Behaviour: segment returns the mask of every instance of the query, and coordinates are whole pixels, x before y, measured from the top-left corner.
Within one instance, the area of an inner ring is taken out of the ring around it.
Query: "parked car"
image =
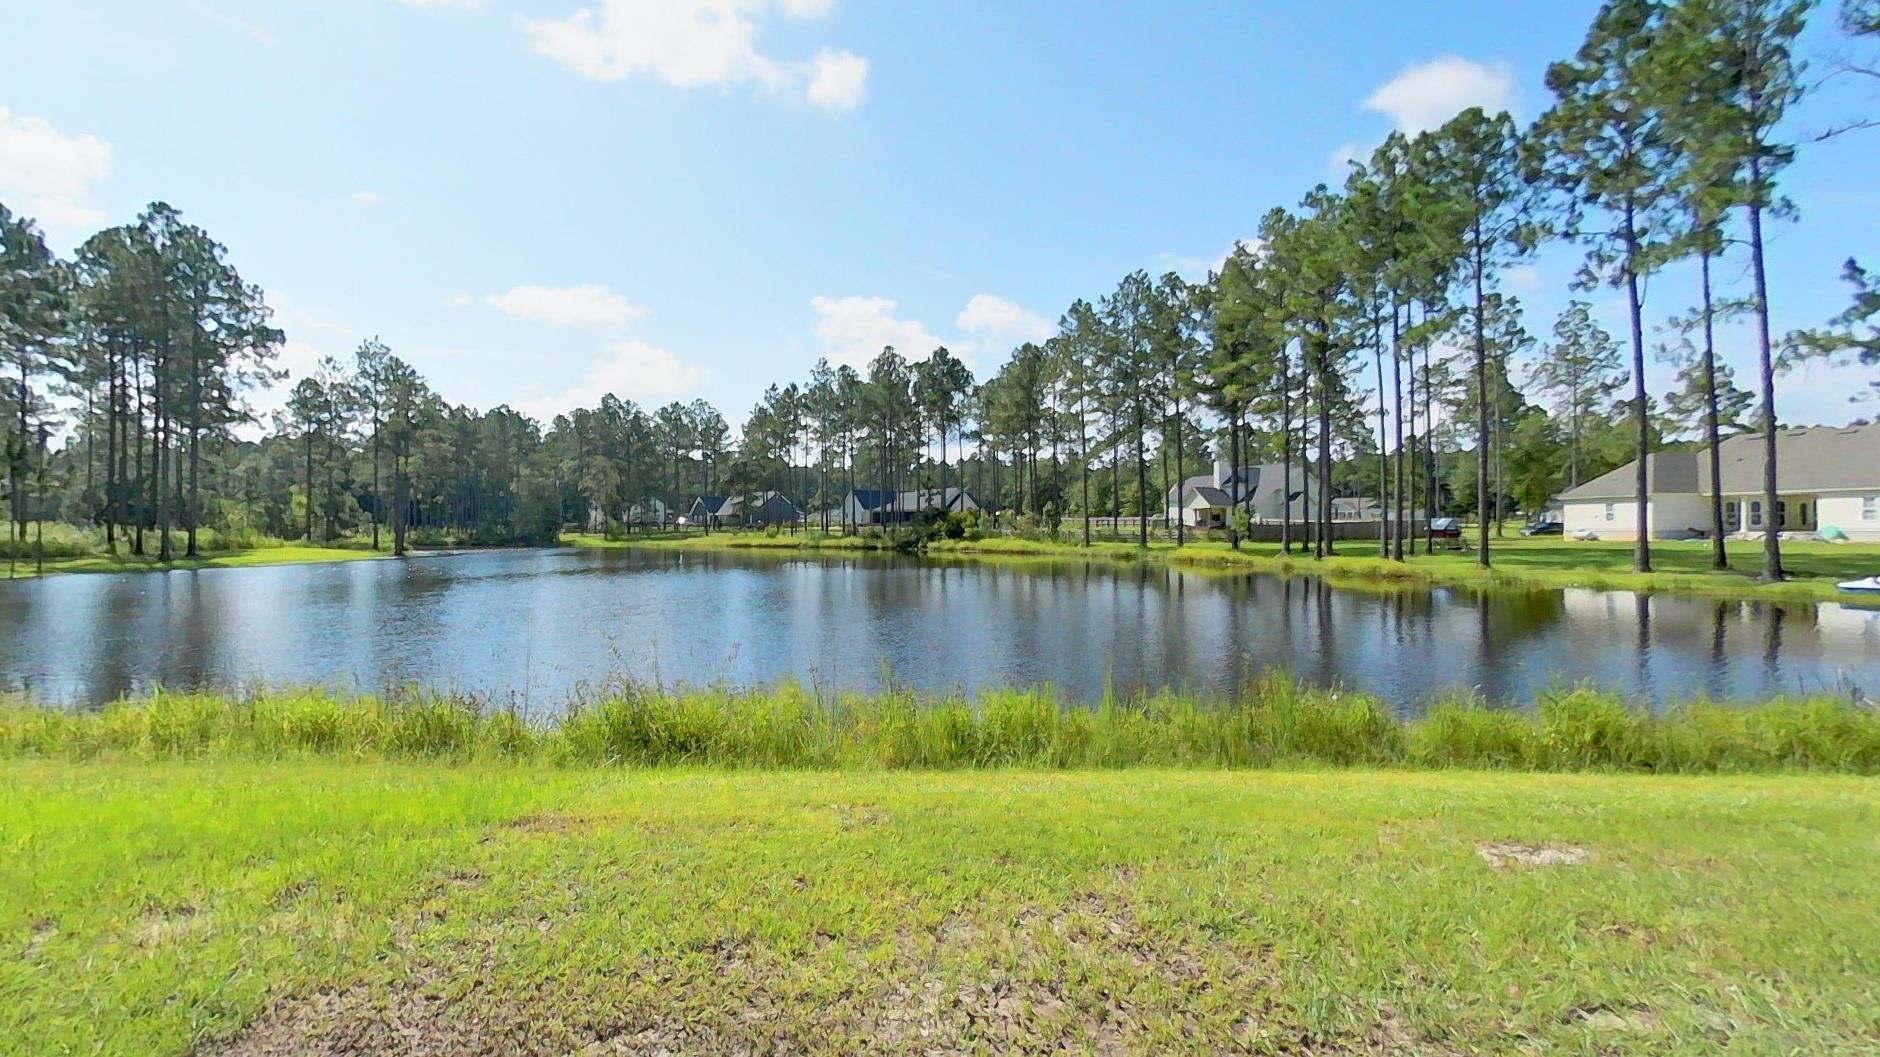
[[[1434,539],[1461,539],[1462,533],[1460,520],[1452,517],[1438,517],[1430,520],[1428,528],[1429,536]]]
[[[1529,524],[1521,529],[1521,535],[1525,537],[1550,536],[1559,536],[1564,535],[1564,523],[1557,521],[1542,521]]]

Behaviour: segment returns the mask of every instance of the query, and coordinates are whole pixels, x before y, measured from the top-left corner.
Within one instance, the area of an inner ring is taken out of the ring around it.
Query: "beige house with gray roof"
[[[1832,526],[1855,540],[1880,541],[1880,426],[1798,428],[1781,431],[1777,437],[1778,499],[1774,512],[1764,510],[1762,433],[1728,437],[1719,444],[1720,480],[1727,534],[1761,534],[1772,519],[1783,532],[1810,534]],[[1651,453],[1647,462],[1649,497],[1647,516],[1650,535],[1657,539],[1693,538],[1709,533],[1711,484],[1708,449]],[[1605,539],[1636,539],[1635,461],[1561,494],[1566,534],[1589,531]]]

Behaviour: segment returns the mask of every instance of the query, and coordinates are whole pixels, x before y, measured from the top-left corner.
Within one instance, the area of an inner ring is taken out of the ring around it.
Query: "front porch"
[[[1779,495],[1773,514],[1774,525],[1780,532],[1811,533],[1818,529],[1819,503],[1818,496],[1803,494]],[[1761,534],[1769,527],[1770,512],[1765,509],[1765,500],[1760,496],[1724,496],[1724,527],[1726,534],[1750,533]]]

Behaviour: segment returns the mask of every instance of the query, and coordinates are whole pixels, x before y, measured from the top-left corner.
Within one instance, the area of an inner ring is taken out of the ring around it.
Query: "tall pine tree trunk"
[[[1751,201],[1748,209],[1753,283],[1754,310],[1757,324],[1759,375],[1764,446],[1763,488],[1765,515],[1765,529],[1761,579],[1770,583],[1786,578],[1781,558],[1777,454],[1777,423],[1774,398],[1775,387],[1762,225],[1762,166],[1760,155],[1751,155]]]
[[[1395,432],[1394,438],[1395,496],[1395,525],[1392,544],[1392,558],[1400,563],[1404,560],[1404,542],[1409,505],[1406,501],[1406,479],[1404,417],[1403,399],[1400,307],[1393,299],[1392,312],[1392,407]]]
[[[1717,389],[1714,335],[1714,313],[1711,274],[1711,255],[1707,250],[1700,255],[1702,290],[1702,317],[1704,336],[1703,364],[1704,368],[1706,404],[1706,437],[1708,445],[1708,461],[1711,489],[1710,502],[1712,529],[1711,534],[1712,568],[1718,570],[1729,569],[1725,543],[1724,506],[1721,492],[1720,419]]]
[[[1650,437],[1645,372],[1645,356],[1642,323],[1642,300],[1637,269],[1639,255],[1635,208],[1628,202],[1624,215],[1625,265],[1633,356],[1634,395],[1633,406],[1637,435],[1637,456],[1635,486],[1637,540],[1635,546],[1634,570],[1641,573],[1651,571],[1649,531],[1649,486],[1648,469]]]
[[[1475,372],[1477,408],[1477,478],[1478,536],[1477,565],[1487,569],[1491,563],[1488,529],[1490,515],[1489,500],[1489,411],[1488,406],[1485,326],[1484,263],[1479,214],[1472,223],[1475,309],[1474,314]]]

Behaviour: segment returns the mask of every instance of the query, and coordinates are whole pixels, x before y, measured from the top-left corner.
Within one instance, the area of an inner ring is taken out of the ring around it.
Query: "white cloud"
[[[815,105],[831,109],[853,109],[865,99],[869,61],[849,51],[824,51],[818,54],[812,64],[812,71],[806,91],[807,99]]]
[[[1160,253],[1155,256],[1158,268],[1167,271],[1174,271],[1193,282],[1203,281],[1212,273],[1217,273],[1223,270],[1227,261],[1239,248],[1244,247],[1257,253],[1263,243],[1258,237],[1236,241],[1211,257],[1181,255],[1170,253]]]
[[[1530,292],[1540,289],[1542,284],[1542,276],[1539,269],[1532,265],[1517,265],[1507,268],[1503,273],[1503,278],[1510,287],[1523,292]]]
[[[481,0],[394,0],[394,2],[410,7],[427,8],[459,7],[464,8],[474,8],[480,6]]]
[[[1361,159],[1361,148],[1356,142],[1346,141],[1335,148],[1327,156],[1326,168],[1329,175],[1341,181],[1349,174],[1350,163]]]
[[[0,105],[0,200],[6,200],[16,211],[37,219],[48,228],[76,234],[104,223],[105,214],[90,202],[92,185],[109,176],[113,149],[103,140],[88,134],[66,135],[43,118],[18,114]]]
[[[605,285],[587,284],[572,287],[518,286],[486,298],[487,304],[509,315],[562,326],[619,326],[646,314],[646,309],[632,304]]]
[[[935,348],[947,343],[932,334],[920,322],[896,318],[897,302],[889,298],[852,296],[848,297],[815,296],[810,304],[818,316],[814,331],[831,363],[846,364],[861,369],[886,346],[892,346],[904,356],[912,359],[923,358]]]
[[[353,203],[362,206],[375,206],[381,204],[384,200],[384,195],[379,191],[367,189],[362,189],[352,193],[350,198]]]
[[[810,304],[818,317],[813,331],[829,361],[862,369],[888,345],[909,360],[922,359],[942,345],[976,371],[990,368],[978,355],[983,352],[999,357],[1026,341],[1043,341],[1055,333],[1056,326],[1040,315],[998,295],[983,293],[973,296],[955,317],[954,323],[962,335],[952,341],[937,335],[920,321],[899,317],[897,301],[883,297],[813,297]]]
[[[1364,108],[1390,116],[1400,130],[1410,134],[1437,128],[1460,112],[1478,105],[1489,113],[1512,108],[1516,86],[1511,66],[1505,62],[1482,64],[1456,56],[1447,56],[1409,67],[1378,88],[1363,103]]]
[[[270,47],[275,46],[279,43],[278,38],[272,31],[260,25],[198,3],[194,3],[189,6],[197,15],[219,23],[245,36],[257,44]]]
[[[1038,314],[996,295],[982,292],[972,297],[956,318],[956,325],[975,338],[977,343],[996,349],[1015,346],[1028,342],[1043,342],[1057,331],[1053,324]]]
[[[514,407],[545,422],[579,407],[595,407],[606,394],[646,403],[661,402],[694,394],[707,378],[707,372],[697,365],[685,363],[669,351],[639,340],[626,340],[613,346],[601,357],[591,362],[579,382],[554,395],[520,401]]]
[[[763,54],[757,46],[758,21],[777,13],[789,18],[812,19],[828,15],[831,0],[597,0],[596,4],[561,18],[518,18],[531,47],[582,78],[612,83],[643,73],[678,88],[756,84],[774,91],[800,91],[813,105],[845,109],[857,106],[865,95],[868,61],[847,51],[824,50],[808,63],[787,63]]]

